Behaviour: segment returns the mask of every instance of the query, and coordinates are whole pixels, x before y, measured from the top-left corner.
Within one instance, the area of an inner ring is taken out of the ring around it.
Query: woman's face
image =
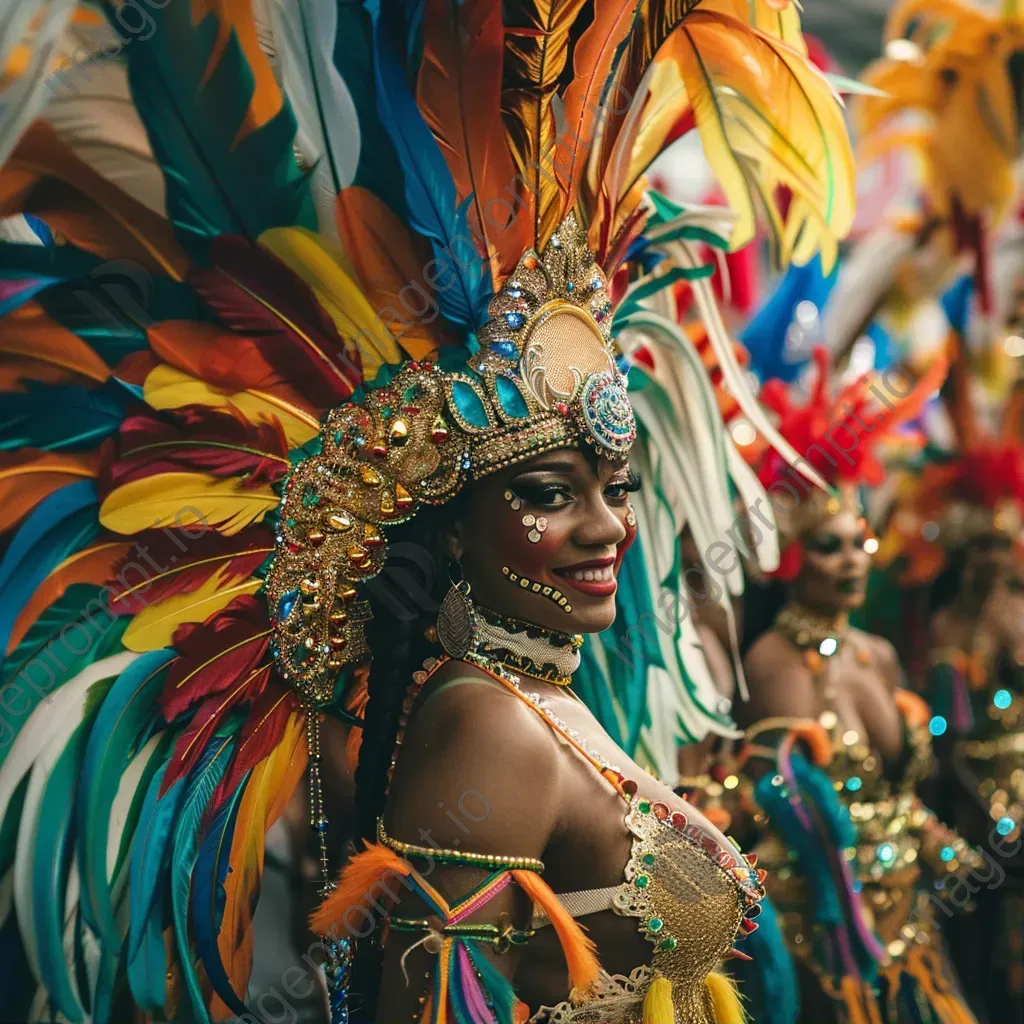
[[[869,535],[865,521],[851,511],[844,509],[802,538],[803,556],[800,574],[794,582],[794,596],[808,608],[828,613],[837,613],[859,608],[864,600],[870,557],[865,550],[865,543]]]
[[[596,462],[574,449],[559,449],[484,478],[466,490],[467,512],[455,525],[453,548],[475,600],[496,612],[561,632],[594,633],[609,627],[615,618],[616,575],[623,555],[636,534],[628,498],[638,484],[628,467],[616,467],[603,460]]]

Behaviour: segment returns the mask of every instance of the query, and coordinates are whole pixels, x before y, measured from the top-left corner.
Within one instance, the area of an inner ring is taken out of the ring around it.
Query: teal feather
[[[10,705],[18,707],[18,715],[7,715],[7,724],[15,735],[41,699],[58,688],[89,665],[123,650],[121,638],[131,619],[127,617],[113,618],[101,597],[102,587],[76,583],[56,602],[41,614],[3,664],[0,685],[13,687],[6,695]],[[60,636],[67,629],[65,636],[75,636],[75,646],[81,649],[81,653],[74,652]],[[0,763],[1,767],[11,744],[0,742]],[[5,845],[0,838],[0,874],[3,870]]]
[[[207,975],[215,991],[229,1008],[242,1018],[250,1012],[239,995],[235,993],[223,963],[217,942],[224,906],[224,883],[229,867],[229,857],[238,813],[249,779],[248,773],[228,800],[217,811],[213,821],[201,845],[193,874],[192,917],[196,947]]]
[[[98,502],[93,481],[80,481],[61,488],[45,498],[24,521],[14,536],[0,564],[0,651],[5,650],[18,614],[47,575],[69,555],[81,549],[98,535],[99,529],[96,514]]]
[[[140,815],[130,863],[129,898],[129,938],[127,950],[128,979],[133,997],[145,1012],[154,1014],[163,1009],[165,1001],[166,957],[163,935],[165,916],[165,882],[170,853],[170,840],[186,790],[187,779],[182,778],[160,799],[159,794],[167,764],[163,763],[150,781]]]
[[[11,451],[26,447],[52,451],[80,451],[94,448],[117,431],[125,417],[125,393],[120,388],[108,383],[96,389],[88,389],[74,385],[50,385],[29,381],[25,391],[5,394],[0,419],[0,450]]]
[[[496,1013],[498,1024],[515,1024],[515,1010],[518,1000],[511,984],[490,961],[477,951],[472,943],[467,942],[465,946],[474,967],[479,975],[481,985]]]
[[[83,1020],[84,1012],[75,981],[71,976],[64,949],[66,892],[76,826],[81,823],[74,810],[74,796],[85,747],[89,724],[86,720],[75,732],[51,771],[43,795],[33,865],[33,894],[37,955],[42,981],[48,991],[52,1006],[74,1024]]]
[[[379,115],[397,151],[405,182],[405,193],[410,226],[430,242],[435,259],[453,275],[454,285],[437,294],[443,314],[455,326],[475,332],[488,319],[487,308],[492,292],[489,269],[472,242],[467,217],[471,196],[459,206],[453,180],[437,143],[418,108],[386,28],[380,0],[368,0],[366,6],[374,22],[374,67]]]
[[[149,13],[156,24],[148,39],[136,38],[126,50],[132,95],[167,183],[167,210],[184,245],[201,256],[209,239],[225,233],[241,235],[253,242],[268,227],[300,226],[315,230],[316,218],[307,178],[297,166],[293,148],[297,123],[286,100],[275,117],[237,142],[256,82],[235,34],[231,33],[212,71],[208,69],[221,26],[213,13],[193,25],[191,4],[173,2]]]
[[[110,880],[107,873],[107,851],[110,828],[110,814],[122,775],[158,715],[157,699],[163,684],[166,667],[175,656],[172,650],[157,650],[141,655],[118,677],[105,698],[89,737],[77,797],[77,813],[81,823],[78,856],[82,887],[81,900],[83,918],[105,946],[115,947],[122,939],[115,919]]]
[[[758,928],[744,937],[741,950],[753,958],[749,961],[734,959],[727,962],[728,971],[739,983],[740,990],[747,1002],[748,1018],[762,1024],[797,1024],[800,1014],[800,998],[799,983],[794,962],[787,948],[776,911],[770,899],[766,897],[760,903],[761,912],[757,920]]]
[[[40,278],[55,282],[87,276],[104,262],[101,258],[70,245],[48,246],[7,242],[0,242],[0,280],[14,280],[28,278]]]
[[[227,734],[229,729],[238,729],[239,721],[236,717],[229,726],[223,728],[212,738],[199,762],[188,777],[187,790],[174,830],[171,866],[171,896],[175,938],[184,986],[191,1004],[195,1020],[201,1024],[211,1024],[197,973],[189,940],[188,924],[192,877],[198,854],[202,821],[217,786],[224,774],[236,743],[236,736]]]
[[[20,823],[29,777],[27,772],[16,786],[0,825],[0,878],[2,878],[14,863],[18,830]],[[7,749],[14,744],[8,744]]]

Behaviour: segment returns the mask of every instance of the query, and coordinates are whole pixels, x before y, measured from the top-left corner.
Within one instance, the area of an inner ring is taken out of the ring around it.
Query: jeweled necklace
[[[555,631],[509,617],[477,605],[478,618],[474,640],[474,650],[490,664],[499,663],[514,672],[561,686],[568,686],[580,664],[583,636]]]
[[[826,658],[837,654],[845,640],[849,629],[847,613],[843,612],[832,617],[811,611],[796,601],[791,601],[780,610],[774,621],[774,627],[796,646],[804,650],[813,649]]]

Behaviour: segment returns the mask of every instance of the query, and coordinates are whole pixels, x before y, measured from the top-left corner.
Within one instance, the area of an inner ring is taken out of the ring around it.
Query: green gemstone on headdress
[[[650,883],[650,879],[648,875],[642,874],[637,876],[634,883],[638,889],[646,889]]]
[[[486,428],[490,425],[486,410],[480,398],[472,387],[462,381],[455,381],[452,386],[452,398],[461,417],[473,427]]]
[[[653,916],[648,922],[647,927],[650,932],[655,933],[660,932],[663,927],[664,923],[662,919]]]
[[[641,800],[638,805],[638,809],[642,814],[646,814],[650,813],[651,809],[651,805],[650,801],[646,800]]]
[[[652,866],[655,862],[656,859],[654,853],[646,853],[641,857],[642,863],[646,866]]]
[[[674,937],[667,937],[658,944],[658,950],[663,951],[671,951],[677,948],[678,942]]]

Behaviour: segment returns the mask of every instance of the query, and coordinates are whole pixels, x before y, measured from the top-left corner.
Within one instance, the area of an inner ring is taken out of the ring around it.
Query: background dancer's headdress
[[[793,468],[769,447],[763,450],[757,473],[772,499],[784,547],[777,575],[782,580],[792,580],[799,572],[801,561],[800,537],[845,508],[862,514],[856,489],[862,484],[878,487],[884,478],[884,469],[874,450],[900,425],[916,418],[944,380],[947,370],[946,360],[938,361],[895,402],[887,388],[885,394],[869,376],[861,377],[833,396],[828,380],[828,352],[821,346],[813,353],[818,374],[806,403],[799,405],[794,401],[796,386],[769,380],[761,389],[761,401],[778,416],[778,430],[807,463],[814,467],[829,484],[829,490],[813,490],[802,484]]]
[[[833,90],[804,58],[795,10],[774,0],[616,3],[409,5],[281,0],[250,5],[176,0],[135,23],[124,6],[109,5],[118,56],[64,61],[53,51],[75,5],[17,4],[17,16],[0,21],[0,57],[6,60],[0,138],[13,147],[0,178],[1,245],[0,322],[0,528],[11,533],[0,569],[3,683],[51,678],[24,696],[12,742],[0,752],[0,876],[14,897],[0,913],[3,940],[24,951],[38,1015],[110,1020],[127,995],[150,1016],[224,1017],[243,1013],[264,837],[304,772],[308,734],[313,825],[322,832],[316,709],[334,705],[361,659],[359,583],[381,566],[387,525],[451,496],[463,480],[554,445],[583,443],[621,459],[633,428],[611,339],[611,321],[629,272],[622,269],[649,219],[640,175],[685,115],[698,127],[738,217],[732,243],[750,237],[758,196],[786,254],[831,253],[850,221],[852,164]],[[790,192],[785,214],[774,203],[781,185]]]

